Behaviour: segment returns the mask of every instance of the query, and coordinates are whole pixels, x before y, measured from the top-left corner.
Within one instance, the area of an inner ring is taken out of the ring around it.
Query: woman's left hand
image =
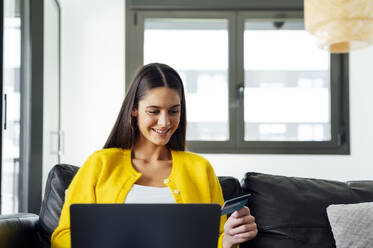
[[[257,226],[255,222],[255,218],[250,214],[249,208],[245,206],[239,210],[234,212],[228,219],[224,226],[224,230],[223,245],[224,248],[228,248],[235,247],[235,245],[242,243],[255,238],[258,232]]]

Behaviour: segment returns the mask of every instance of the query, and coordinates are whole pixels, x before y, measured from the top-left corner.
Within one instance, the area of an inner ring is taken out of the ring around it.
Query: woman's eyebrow
[[[147,106],[146,108],[161,108],[159,106],[153,105],[149,105],[151,106]],[[172,106],[169,108],[173,108],[180,107],[180,104],[177,104]]]
[[[180,107],[180,104],[177,104],[172,106],[169,108],[173,108]]]

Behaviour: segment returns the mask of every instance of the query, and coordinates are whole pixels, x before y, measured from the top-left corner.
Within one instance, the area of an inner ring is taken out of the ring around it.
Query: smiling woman
[[[153,63],[141,67],[131,84],[124,100],[116,122],[103,149],[92,154],[87,161],[79,170],[69,187],[66,196],[59,223],[51,238],[52,247],[70,247],[70,205],[76,203],[176,203],[180,204],[191,203],[209,203],[222,205],[224,201],[221,187],[213,169],[209,162],[201,156],[185,151],[186,121],[186,115],[184,89],[181,78],[175,70],[165,64]],[[257,230],[254,218],[247,207],[243,207],[228,218],[225,214],[220,217],[219,237],[217,241],[219,248],[231,248],[256,236]],[[165,235],[170,234],[169,230],[163,230]]]

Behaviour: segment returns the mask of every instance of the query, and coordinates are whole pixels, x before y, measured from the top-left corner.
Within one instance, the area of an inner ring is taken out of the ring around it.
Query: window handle
[[[8,129],[7,128],[7,94],[4,94],[4,130]]]
[[[235,101],[233,101],[230,105],[230,106],[232,109],[237,108],[241,105],[243,100],[244,94],[244,84],[240,84],[242,85],[238,85],[236,89],[236,96]]]
[[[245,92],[245,85],[243,84],[241,84],[237,86],[236,91],[236,97],[235,101],[233,101],[230,105],[230,106],[232,109],[237,108],[242,104],[243,104],[243,99]]]
[[[244,91],[245,87],[244,84],[240,84],[242,85],[238,85],[237,88],[237,96],[236,98],[238,102],[238,104],[241,104],[243,100],[244,96]]]

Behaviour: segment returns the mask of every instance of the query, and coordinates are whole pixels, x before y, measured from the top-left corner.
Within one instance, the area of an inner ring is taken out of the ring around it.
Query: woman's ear
[[[133,108],[131,112],[131,116],[133,117],[137,117],[137,114],[138,112],[136,108]]]

